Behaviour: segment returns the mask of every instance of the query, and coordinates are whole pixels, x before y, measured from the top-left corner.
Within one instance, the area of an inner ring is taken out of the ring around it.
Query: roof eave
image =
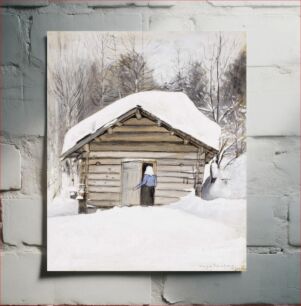
[[[113,120],[109,123],[105,125],[100,128],[94,133],[90,134],[83,138],[79,141],[71,148],[65,152],[60,156],[60,160],[63,160],[72,154],[91,141],[96,137],[103,133],[109,128],[116,124],[116,121],[124,121],[128,119],[136,113],[137,109],[146,117],[152,120],[161,122],[161,124],[165,126],[171,130],[175,131],[175,133],[180,135],[184,138],[187,138],[194,146],[199,147],[205,147],[209,151],[215,154],[219,151],[217,149],[208,145],[188,134],[180,130],[173,127],[168,123],[156,116],[149,112],[145,110],[139,105],[135,106],[137,107],[131,109],[122,115]]]

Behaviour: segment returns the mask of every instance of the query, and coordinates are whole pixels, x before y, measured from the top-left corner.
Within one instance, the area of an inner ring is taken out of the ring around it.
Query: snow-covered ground
[[[245,173],[243,169],[246,160],[243,155],[221,174],[215,184],[220,184],[220,188],[210,185],[208,191],[214,199],[209,201],[196,197],[192,193],[175,203],[158,207],[116,207],[112,209],[89,214],[76,215],[77,209],[77,204],[75,200],[66,200],[59,198],[49,206],[48,215],[48,270],[53,271],[187,271],[240,271],[246,269],[246,215],[245,182],[241,176]],[[216,198],[221,194],[226,198]]]
[[[245,200],[224,200],[206,201],[191,195],[176,203],[160,207],[119,207],[86,215],[64,216],[48,218],[48,271],[114,271],[119,270],[154,271],[158,270],[191,271],[203,271],[244,270],[246,265],[245,242]]]
[[[57,197],[51,202],[47,204],[47,217],[50,218],[50,217],[63,216],[77,215],[78,213],[78,201],[74,199],[67,198],[66,196],[61,195]]]

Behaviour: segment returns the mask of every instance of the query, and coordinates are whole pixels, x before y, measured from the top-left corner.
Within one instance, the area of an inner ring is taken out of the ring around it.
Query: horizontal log
[[[192,179],[194,178],[194,174],[193,173],[179,172],[169,172],[163,171],[165,172],[158,171],[157,174],[158,177],[164,176],[165,177],[174,177],[183,178]]]
[[[161,176],[157,178],[158,184],[161,183],[176,183],[187,184],[185,185],[190,186],[192,184],[194,184],[194,180],[193,178],[189,179],[180,177],[167,177]]]
[[[155,194],[156,196],[161,197],[168,197],[166,198],[172,197],[170,198],[178,197],[182,197],[187,195],[191,192],[190,191],[186,191],[180,190],[182,191],[176,190],[160,190],[156,189]]]
[[[88,193],[120,193],[120,186],[102,186],[88,185]]]
[[[193,182],[188,183],[170,182],[161,182],[157,184],[156,189],[157,190],[169,190],[169,191],[173,190],[184,191],[189,191],[192,187],[193,189]],[[102,192],[111,192],[115,193],[117,192],[121,192],[121,185],[115,186],[111,186],[112,181],[108,181],[107,184],[101,184],[103,185],[95,184],[90,185],[89,180],[88,185],[88,191],[91,192],[97,192],[95,193]]]
[[[153,125],[157,123],[146,118],[142,118],[139,120],[135,118],[131,118],[123,122],[124,127],[125,126],[138,125]]]
[[[170,159],[177,159],[196,160],[196,153],[184,152],[177,152],[179,153],[171,152],[134,152],[128,151],[120,152],[116,151],[112,152],[106,152],[98,151],[100,152],[92,151],[90,153],[90,157],[93,158],[99,157],[106,158],[114,158],[135,159],[157,159],[161,158]]]
[[[93,173],[88,173],[88,180],[93,179],[98,180],[96,179],[105,180],[119,180],[119,182],[121,177],[120,174],[107,174],[99,173],[101,174]]]
[[[170,204],[176,202],[180,200],[180,198],[176,197],[169,197],[155,196],[155,205],[161,205]]]
[[[189,145],[170,143],[139,143],[131,142],[133,143],[128,142],[122,143],[118,142],[116,143],[112,142],[108,143],[96,142],[91,142],[90,150],[94,152],[109,151],[107,152],[113,151],[124,152],[122,151],[133,152],[140,152],[144,151],[155,152],[175,152],[184,153],[197,152],[197,148],[193,146]],[[90,157],[92,153],[91,151],[90,155]]]
[[[201,162],[197,163],[199,162],[197,160],[193,160],[173,159],[167,159],[158,158],[156,161],[158,166],[164,165],[165,166],[186,166],[195,167],[198,163],[199,167],[204,167],[205,163],[201,161]],[[93,158],[89,159],[89,165],[120,165],[123,161],[123,159],[117,159],[111,158],[113,159],[96,158]]]
[[[126,126],[114,127],[113,129],[113,133],[118,132],[124,133],[129,132],[162,132],[164,133],[169,132],[168,130],[163,127],[159,127],[155,125],[129,125],[131,126]]]
[[[88,204],[91,204],[97,206],[99,208],[108,208],[120,205],[121,204],[117,201],[100,200],[91,200],[93,201],[88,201]]]
[[[89,173],[106,173],[110,174],[115,173],[120,173],[121,171],[121,165],[102,165],[98,166],[90,165],[89,168]]]
[[[120,203],[121,202],[116,201],[100,200],[94,200],[92,201],[88,201],[88,204],[90,204],[94,205],[99,208],[111,208],[117,206],[122,207]],[[179,201],[179,198],[172,198],[159,197],[155,198],[155,204],[153,205],[166,205]],[[137,206],[136,204],[135,206]]]
[[[121,174],[122,170],[119,171],[121,172],[113,172],[116,170],[105,170],[100,166],[91,166],[89,170],[88,177],[88,179],[101,179],[116,180],[120,180],[121,178]],[[185,171],[173,171],[162,171],[159,168],[156,174],[159,180],[162,177],[177,178],[194,179],[196,173],[191,170]],[[203,172],[201,168],[199,172],[199,174],[203,174]],[[82,174],[83,176],[86,174]]]
[[[88,195],[88,201],[99,200],[117,201],[121,200],[120,199],[120,193],[109,193],[111,192],[103,193],[99,193],[89,192]]]
[[[191,166],[191,167],[196,165],[198,161],[197,160],[193,160],[177,159],[157,159],[157,165],[160,166],[162,165],[167,166]]]
[[[103,134],[96,139],[102,142],[122,141],[133,142],[166,142],[183,143],[183,141],[180,137],[170,135],[168,132],[163,133],[163,132],[158,133],[144,132],[140,133],[134,132],[132,133],[128,132],[126,133],[116,132],[112,134]]]
[[[180,166],[174,165],[168,166],[162,165],[158,165],[157,167],[157,171],[164,172],[162,171],[171,172],[176,172],[193,173],[195,172],[197,167],[195,165],[191,166]]]
[[[94,158],[93,159],[89,159],[89,165],[120,165],[122,160],[120,159],[106,159],[98,158],[100,159]]]
[[[88,203],[97,207],[98,208],[112,208],[116,206],[122,207],[120,203],[119,202],[103,200],[96,200],[88,202]],[[155,200],[159,201],[154,203],[155,206],[167,205],[178,201],[180,199],[178,198],[173,198],[175,199],[167,198],[161,198],[161,197]],[[129,205],[132,206],[138,206],[136,205]]]
[[[88,183],[87,181],[88,186],[104,186],[117,187],[121,185],[120,182],[120,180],[105,180],[101,179],[97,180],[92,179],[88,179]]]
[[[170,182],[161,182],[157,184],[156,189],[157,190],[173,190],[186,191],[192,188],[193,188],[193,183],[188,184],[180,183],[174,182],[176,183]]]
[[[163,172],[163,171],[170,172],[175,172],[192,173],[196,172],[198,166],[194,165],[166,165],[158,165],[156,170]],[[92,173],[107,173],[105,172],[112,173],[117,173],[121,172],[121,163],[116,165],[103,165],[99,162],[98,161],[98,165],[97,162],[89,166],[89,172]],[[201,167],[199,166],[199,168],[203,168]]]

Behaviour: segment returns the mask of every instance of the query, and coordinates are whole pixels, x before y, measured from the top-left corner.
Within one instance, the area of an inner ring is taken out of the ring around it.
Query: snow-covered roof
[[[108,128],[116,123],[119,117],[132,110],[138,107],[143,111],[150,113],[163,122],[201,142],[206,145],[216,150],[219,150],[219,140],[221,129],[219,125],[208,118],[198,110],[194,104],[184,93],[176,92],[149,91],[132,94],[111,104],[83,120],[74,126],[66,133],[62,151],[62,156],[64,157],[78,149],[79,142],[84,142],[91,135],[102,129]]]

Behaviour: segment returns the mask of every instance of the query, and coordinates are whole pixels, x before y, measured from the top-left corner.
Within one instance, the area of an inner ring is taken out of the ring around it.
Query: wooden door
[[[140,189],[136,190],[132,190],[136,185],[140,183],[142,176],[142,162],[140,161],[129,161],[127,162],[123,162],[122,165],[122,177],[121,175],[122,183],[121,181],[122,188],[121,193],[122,191],[122,197],[121,204],[124,205],[140,205]]]

